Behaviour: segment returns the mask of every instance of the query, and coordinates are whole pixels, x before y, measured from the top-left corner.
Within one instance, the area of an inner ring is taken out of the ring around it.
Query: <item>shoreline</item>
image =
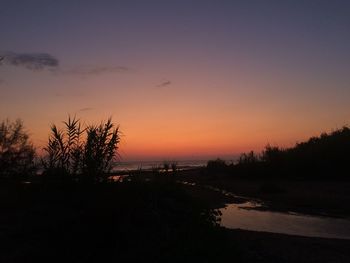
[[[300,236],[265,232],[236,229],[225,229],[230,240],[238,246],[238,249],[246,262],[252,261],[253,262],[303,262],[307,263],[312,262],[349,262],[350,256],[350,240],[329,238],[309,237]]]
[[[309,237],[217,227],[211,228],[198,228],[198,218],[190,216],[194,209],[202,208],[213,209],[228,202],[233,198],[208,189],[174,183],[182,177],[160,175],[153,183],[142,180],[133,182],[89,185],[76,184],[59,186],[54,184],[25,184],[1,185],[1,204],[2,214],[0,224],[6,245],[0,259],[5,262],[23,262],[25,258],[33,259],[42,258],[48,259],[55,255],[61,260],[71,258],[71,246],[78,250],[73,253],[78,259],[85,256],[88,260],[90,254],[97,257],[103,256],[113,258],[109,253],[114,251],[120,253],[121,260],[129,261],[130,257],[136,260],[159,257],[159,251],[163,251],[161,259],[169,259],[169,255],[179,254],[175,257],[182,260],[186,258],[197,259],[198,253],[208,256],[210,262],[217,262],[217,256],[221,260],[231,259],[237,262],[331,262],[336,258],[336,262],[348,262],[350,255],[350,240],[329,238]],[[191,170],[184,174],[195,175],[198,171]],[[192,206],[192,202],[201,206]],[[163,250],[155,249],[163,246]]]
[[[258,209],[279,212],[289,212],[313,215],[322,217],[323,216],[338,218],[350,218],[350,206],[345,204],[350,204],[350,180],[313,180],[273,179],[269,178],[265,180],[248,178],[250,179],[237,178],[227,175],[221,175],[214,177],[205,174],[202,169],[178,174],[178,180],[183,180],[202,188],[208,186],[229,192],[238,197],[248,200],[257,200],[264,205]]]

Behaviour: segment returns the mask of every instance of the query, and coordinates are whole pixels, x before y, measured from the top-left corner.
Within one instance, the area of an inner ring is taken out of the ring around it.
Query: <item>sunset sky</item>
[[[0,13],[0,120],[22,118],[35,145],[40,149],[47,141],[50,123],[60,124],[69,114],[76,115],[87,123],[98,122],[112,116],[123,132],[120,153],[124,160],[150,159],[230,157],[247,150],[261,150],[267,143],[288,146],[312,136],[349,124],[350,112],[350,1],[324,0],[278,1],[171,0],[77,1],[13,1],[1,0]]]

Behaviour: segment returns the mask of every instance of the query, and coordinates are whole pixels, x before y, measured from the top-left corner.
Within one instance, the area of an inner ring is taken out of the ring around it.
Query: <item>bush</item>
[[[68,178],[80,176],[84,176],[83,178],[90,181],[99,181],[108,180],[109,173],[117,156],[118,144],[120,140],[119,131],[119,127],[115,127],[110,117],[105,123],[102,122],[98,125],[90,125],[83,129],[79,119],[69,117],[68,121],[64,122],[65,129],[59,129],[54,123],[51,127],[51,134],[49,138],[48,145],[43,149],[47,152],[47,156],[43,159],[43,163],[46,174]]]
[[[168,172],[170,168],[170,166],[169,162],[165,161],[163,163],[163,169],[165,173],[169,173]]]
[[[228,168],[228,166],[225,161],[219,158],[215,160],[209,160],[207,163],[207,170],[209,173],[213,173],[220,172],[218,173],[226,172]]]
[[[33,146],[29,140],[29,136],[24,129],[23,122],[19,119],[15,120],[17,121],[12,122],[8,120],[1,122],[0,127],[0,176],[4,178],[5,177],[20,178],[27,177],[35,172],[35,165],[34,161],[35,155],[35,150]]]
[[[178,169],[178,163],[176,162],[172,162],[171,164],[171,168],[173,173],[176,173]]]
[[[65,176],[78,174],[81,170],[82,162],[83,146],[83,142],[81,142],[81,138],[84,131],[81,127],[80,121],[74,118],[69,117],[68,122],[62,122],[66,125],[64,130],[58,128],[55,124],[51,125],[51,134],[50,134],[47,146],[43,149],[48,153],[43,160],[43,165],[45,169],[45,174]]]
[[[258,154],[257,156],[254,152],[255,151],[250,151],[249,153],[244,153],[240,155],[238,162],[239,165],[246,165],[255,164],[260,161],[259,160]]]
[[[104,180],[108,179],[108,172],[110,172],[113,166],[113,162],[117,156],[118,143],[120,142],[119,127],[115,128],[110,117],[106,123],[102,123],[98,125],[91,125],[87,127],[86,132],[87,137],[86,142],[84,145],[83,158],[83,170],[84,174],[92,178],[94,177],[99,180]]]

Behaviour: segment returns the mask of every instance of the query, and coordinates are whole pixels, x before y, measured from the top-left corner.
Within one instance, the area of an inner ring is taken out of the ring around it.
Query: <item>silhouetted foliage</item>
[[[35,171],[35,165],[34,161],[35,155],[35,150],[33,146],[30,142],[28,133],[24,129],[23,122],[19,119],[15,120],[17,121],[12,122],[8,120],[2,121],[0,125],[0,176],[2,177],[23,178],[33,174]]]
[[[344,171],[348,169],[348,164],[350,161],[350,130],[348,127],[344,127],[328,134],[323,132],[319,137],[311,137],[307,142],[298,143],[292,148],[283,149],[267,146],[263,152],[262,159],[268,166],[276,168],[280,171],[284,172],[297,173],[300,171],[309,172],[308,177],[345,177]]]
[[[119,131],[119,127],[115,127],[110,117],[106,123],[102,123],[98,125],[92,125],[88,126],[86,130],[87,136],[83,154],[83,171],[87,176],[92,177],[97,177],[98,180],[107,180],[108,174],[112,168],[113,161],[115,161],[117,154],[118,144],[120,140]]]
[[[165,161],[163,163],[163,170],[166,172],[164,173],[168,173],[170,166],[169,162]]]
[[[160,174],[161,167],[157,165],[152,165],[151,171],[152,169],[152,174],[156,176]]]
[[[219,158],[215,160],[209,160],[207,163],[207,169],[209,173],[220,172],[218,173],[226,172],[228,167],[228,166],[225,161]]]
[[[171,165],[172,172],[175,174],[177,172],[178,168],[178,163],[176,162],[172,162]]]
[[[227,241],[223,231],[218,227],[220,212],[211,208],[204,202],[194,197],[176,183],[168,181],[155,181],[151,183],[140,182],[125,182],[121,184],[72,184],[61,186],[54,184],[43,184],[17,185],[8,192],[6,200],[2,200],[3,206],[12,208],[2,211],[4,230],[2,234],[4,242],[3,250],[0,256],[1,262],[35,262],[39,261],[60,262],[68,261],[85,262],[95,261],[100,262],[185,262],[191,259],[195,262],[199,259],[203,262],[215,262],[218,258],[223,259],[222,252],[232,256],[232,250],[235,246]],[[27,216],[24,224],[18,216],[18,211]],[[1,193],[10,187],[1,185]]]
[[[207,167],[207,171],[213,173],[222,173],[224,170],[236,176],[250,177],[262,176],[269,177],[274,176],[282,177],[315,178],[349,178],[346,172],[349,168],[350,158],[350,127],[344,127],[328,134],[323,132],[319,137],[312,137],[308,140],[304,142],[298,143],[293,147],[284,149],[276,146],[267,145],[260,155],[256,154],[252,151],[248,153],[241,154],[236,164],[232,165],[227,165],[224,161],[219,159],[209,161]]]
[[[115,127],[111,118],[104,123],[97,125],[90,125],[83,129],[79,119],[69,117],[67,122],[63,122],[66,129],[59,129],[54,123],[51,127],[51,133],[49,138],[48,145],[44,149],[48,154],[43,160],[44,167],[47,174],[71,178],[78,175],[87,180],[92,181],[101,181],[106,180],[116,158],[117,154],[118,144],[120,140],[119,131],[119,127]]]
[[[246,165],[253,164],[259,161],[259,156],[254,153],[254,151],[250,151],[250,152],[246,154],[246,153],[241,154],[239,158],[238,163],[240,165]]]
[[[44,149],[47,153],[46,157],[43,161],[44,167],[46,171],[52,174],[64,176],[75,175],[81,171],[83,150],[84,146],[81,140],[82,135],[84,131],[81,127],[80,121],[74,117],[74,118],[69,117],[67,122],[63,122],[65,126],[65,130],[59,129],[54,123],[51,127],[51,133],[49,137],[48,144]]]
[[[280,162],[281,160],[281,154],[283,151],[283,150],[276,146],[271,146],[269,143],[265,148],[262,153],[261,160],[265,162]]]

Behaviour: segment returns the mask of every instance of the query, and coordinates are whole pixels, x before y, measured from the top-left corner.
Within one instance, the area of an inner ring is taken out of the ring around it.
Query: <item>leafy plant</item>
[[[83,159],[83,170],[86,175],[90,177],[96,177],[100,180],[106,180],[108,176],[106,178],[106,173],[110,172],[114,161],[116,160],[117,154],[118,144],[120,141],[119,130],[119,126],[115,127],[110,117],[106,123],[102,123],[98,125],[91,125],[87,127],[86,132],[87,137],[86,142],[84,146]]]
[[[81,166],[83,147],[83,142],[81,141],[81,137],[84,131],[81,127],[80,120],[75,117],[71,118],[70,115],[67,122],[63,122],[65,126],[65,129],[59,129],[55,124],[51,125],[51,133],[49,137],[48,144],[44,149],[47,153],[46,159],[42,161],[46,170],[46,171],[52,173],[50,174],[69,175],[76,174],[80,172]]]
[[[29,135],[24,129],[23,122],[19,119],[15,120],[17,121],[12,122],[9,120],[2,121],[0,125],[0,177],[22,177],[30,175],[34,173],[36,167],[34,162],[35,154],[35,150],[33,146],[29,140]]]
[[[119,127],[114,125],[111,118],[104,123],[97,125],[90,125],[85,128],[83,128],[79,119],[69,117],[67,122],[63,122],[65,127],[64,129],[59,129],[54,123],[51,127],[51,133],[48,141],[48,145],[43,149],[48,153],[43,162],[46,172],[50,174],[64,176],[84,176],[83,178],[91,181],[98,180],[96,181],[106,180],[108,176],[107,173],[110,171],[117,156],[118,143],[120,142]]]

